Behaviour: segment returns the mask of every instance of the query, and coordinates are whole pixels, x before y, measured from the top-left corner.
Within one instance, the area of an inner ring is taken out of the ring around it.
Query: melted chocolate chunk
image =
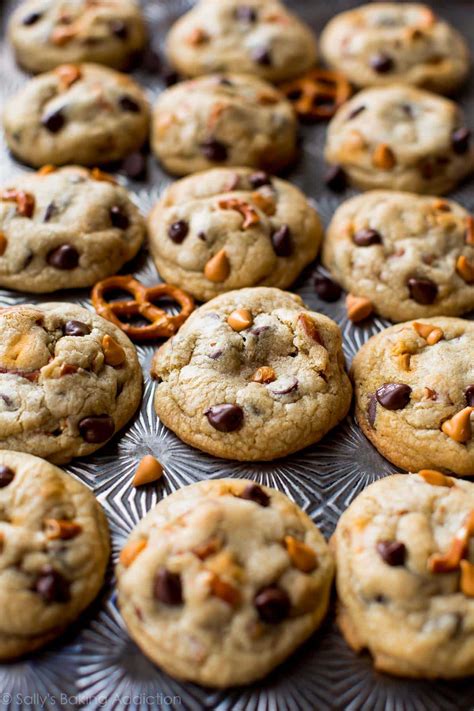
[[[452,145],[453,151],[457,154],[461,155],[466,153],[469,149],[471,136],[471,131],[466,128],[461,128],[456,130],[452,134]]]
[[[3,488],[9,485],[14,479],[15,473],[11,468],[5,465],[0,465],[0,488]]]
[[[435,300],[438,293],[438,288],[436,284],[429,279],[415,278],[409,278],[407,284],[411,298],[418,303],[425,305],[431,305]]]
[[[43,222],[47,223],[54,215],[57,211],[57,207],[54,202],[51,202],[47,207],[44,215]]]
[[[68,320],[64,325],[63,329],[63,333],[65,336],[78,337],[82,337],[91,333],[91,328],[84,323],[76,320]]]
[[[64,127],[65,123],[65,118],[62,109],[58,109],[54,111],[49,113],[48,113],[42,117],[41,122],[44,127],[51,133],[57,133]]]
[[[341,297],[342,290],[340,286],[330,278],[320,274],[316,274],[314,278],[314,289],[319,298],[329,303],[337,301]]]
[[[474,385],[470,385],[465,389],[464,393],[467,406],[471,406],[470,407],[474,406]]]
[[[390,72],[394,67],[394,62],[392,58],[388,55],[382,52],[380,52],[373,55],[372,56],[369,61],[370,66],[376,73],[383,74]]]
[[[139,104],[132,98],[129,96],[125,95],[119,98],[119,104],[122,110],[127,112],[136,113],[140,113],[141,109]]]
[[[162,566],[156,572],[153,588],[153,592],[155,599],[167,605],[177,606],[183,603],[181,578],[179,574],[171,572]]]
[[[70,595],[69,583],[63,576],[50,565],[45,565],[40,572],[34,584],[34,591],[40,595],[45,603],[49,604],[56,603],[64,603],[69,601]]]
[[[355,108],[348,114],[347,119],[348,120],[354,119],[356,117],[365,110],[366,107],[363,105],[361,105]]]
[[[123,21],[119,20],[113,20],[110,25],[110,29],[113,35],[122,40],[126,40],[129,33],[127,25]]]
[[[81,420],[78,426],[80,434],[86,442],[96,444],[104,442],[112,436],[115,430],[115,425],[113,419],[108,415],[100,415],[87,417]]]
[[[254,599],[254,603],[261,620],[269,624],[276,624],[280,623],[288,617],[290,613],[291,605],[289,597],[286,592],[275,585],[264,588],[258,592]]]
[[[251,24],[257,22],[257,12],[255,8],[246,5],[242,5],[235,9],[235,17],[238,21],[247,23]]]
[[[205,158],[213,162],[223,162],[227,160],[228,155],[228,151],[226,146],[221,142],[213,138],[209,138],[201,144],[201,151]]]
[[[168,235],[171,240],[177,244],[181,244],[184,240],[188,234],[189,230],[189,226],[187,222],[183,220],[179,220],[171,224],[168,230]]]
[[[362,229],[356,232],[353,236],[353,242],[358,246],[365,247],[373,245],[382,243],[382,239],[380,233],[374,229],[369,228],[365,229]]]
[[[293,253],[293,248],[290,229],[287,225],[283,225],[273,232],[271,237],[273,248],[276,255],[280,257],[288,257]]]
[[[278,387],[272,387],[270,391],[276,395],[284,395],[288,394],[297,390],[298,386],[298,378],[290,376],[282,379],[285,384],[278,385],[278,381],[274,384]]]
[[[403,566],[406,558],[406,548],[403,543],[396,541],[379,541],[376,545],[377,552],[386,563],[391,566]]]
[[[244,415],[243,410],[240,406],[231,404],[220,404],[209,408],[205,413],[211,426],[221,432],[227,433],[235,431],[241,428],[243,424]]]
[[[240,498],[252,501],[263,507],[268,507],[270,504],[270,497],[265,493],[261,487],[256,484],[248,484],[240,495]]]
[[[271,53],[269,49],[265,47],[256,47],[252,52],[251,56],[254,62],[262,66],[272,66],[272,60]]]
[[[66,244],[64,244],[49,252],[47,256],[47,263],[60,270],[71,270],[77,267],[79,263],[79,254],[73,246]]]
[[[127,156],[121,163],[121,169],[128,178],[135,180],[145,180],[147,176],[147,163],[146,156],[139,152],[134,152]]]
[[[340,165],[334,165],[330,166],[326,172],[324,180],[327,187],[333,191],[339,193],[345,190],[347,186],[347,177],[345,172]]]
[[[129,218],[127,214],[124,209],[120,206],[112,206],[109,213],[111,222],[113,226],[121,230],[125,230],[129,227],[130,223]]]
[[[376,416],[377,398],[375,394],[371,396],[367,409],[367,417],[369,424],[373,429],[375,425]]]
[[[30,26],[36,24],[42,17],[42,13],[36,12],[32,12],[27,15],[23,18],[22,23],[25,26]]]
[[[259,171],[254,173],[249,176],[249,181],[252,188],[257,189],[261,187],[269,185],[271,186],[272,182],[270,177],[265,171]]]
[[[385,409],[392,410],[397,410],[404,409],[410,401],[411,389],[409,385],[397,383],[386,383],[376,390],[376,396],[377,400]]]

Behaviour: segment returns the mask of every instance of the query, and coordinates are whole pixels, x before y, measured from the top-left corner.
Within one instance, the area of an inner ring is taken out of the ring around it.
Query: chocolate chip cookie
[[[50,166],[37,173],[20,175],[0,191],[0,286],[28,292],[51,292],[59,289],[91,286],[97,281],[117,272],[123,264],[136,255],[145,236],[145,222],[123,187],[116,184],[113,178],[97,170],[90,171],[76,167],[69,167],[57,170]]]
[[[143,91],[132,79],[109,68],[94,64],[62,65],[54,70],[31,79],[21,90],[6,102],[3,118],[6,140],[13,154],[25,163],[37,167],[47,164],[62,165],[73,163],[84,165],[95,165],[121,159],[141,146],[147,137],[149,125],[149,107]]]
[[[469,71],[469,50],[462,36],[453,27],[435,15],[432,9],[423,4],[375,2],[336,15],[328,24],[321,35],[321,50],[327,64],[345,75],[355,85],[360,87],[379,86],[399,82],[418,86],[442,93],[450,93],[463,83]]]
[[[117,572],[120,608],[131,636],[149,657],[173,676],[213,687],[226,687],[249,683],[264,676],[293,652],[320,624],[327,611],[333,571],[333,561],[325,540],[308,516],[282,493],[247,480],[222,479],[200,482],[183,488],[160,502],[135,528],[121,554]]]
[[[140,9],[134,0],[74,0],[67,2],[63,0],[26,0],[17,9],[9,22],[9,38],[13,46],[18,63],[29,72],[38,73],[53,70],[56,66],[66,63],[94,62],[110,66],[117,69],[126,69],[137,54],[144,46],[146,39],[145,25]]]
[[[474,322],[442,316],[393,326],[372,337],[359,351],[354,358],[352,370],[356,399],[356,415],[363,432],[380,452],[395,465],[412,472],[425,468],[439,469],[461,475],[474,475],[474,440],[471,429],[471,422],[474,411],[474,372],[472,356],[474,345]]]
[[[149,236],[151,252],[159,272],[164,280],[182,287],[203,301],[235,288],[258,285],[276,286],[282,288],[290,286],[305,266],[315,258],[322,238],[322,228],[317,214],[300,191],[285,181],[272,177],[261,171],[254,172],[245,168],[231,169],[221,168],[191,176],[173,184],[152,211],[149,220]]]
[[[109,555],[109,542],[107,522],[101,507],[92,493],[82,484],[48,462],[27,454],[2,450],[0,454],[0,538],[2,545],[0,560],[0,660],[6,661],[37,649],[61,634],[94,599],[102,586]]]
[[[181,83],[163,92],[154,106],[151,138],[153,151],[167,171],[182,176],[218,165],[249,166],[276,172],[294,160],[297,149],[297,125],[296,116],[290,103],[280,92],[263,80],[251,76],[233,74],[229,75],[211,75]]]
[[[151,373],[157,379],[155,409],[162,422],[187,443],[216,456],[244,461],[273,459],[285,456],[318,441],[346,415],[351,401],[351,385],[345,372],[339,327],[330,319],[307,309],[299,296],[273,288],[258,287],[238,290],[217,297],[193,312],[178,333],[156,352]]]
[[[352,183],[362,189],[382,188],[440,195],[450,190],[474,170],[474,148],[470,140],[471,135],[459,106],[449,100],[413,87],[398,85],[369,89],[359,93],[339,109],[329,125],[325,153],[328,162],[343,169]]]
[[[472,620],[474,615],[474,561],[471,542],[474,531],[474,484],[461,480],[454,480],[435,470],[424,470],[418,474],[389,476],[372,484],[360,494],[341,517],[331,542],[336,558],[339,605],[338,622],[347,641],[356,652],[367,648],[373,656],[376,669],[399,676],[437,678],[452,678],[474,674],[474,652]]]
[[[256,75],[273,82],[283,81],[297,76],[315,64],[317,54],[315,37],[310,28],[298,19],[276,0],[200,0],[195,7],[178,20],[172,28],[167,39],[167,54],[172,65],[185,76],[197,76],[214,72],[239,72]]]
[[[441,315],[459,315],[474,308],[474,219],[464,208],[452,201],[402,192],[386,191],[373,191],[355,197],[345,202],[335,213],[328,229],[323,249],[323,262],[343,287],[356,296],[368,298],[380,315],[395,321]]]
[[[67,303],[32,304],[0,309],[0,448],[29,452],[44,457],[55,463],[66,463],[74,457],[87,455],[100,448],[132,417],[140,402],[142,376],[134,346],[119,328],[84,308]]]

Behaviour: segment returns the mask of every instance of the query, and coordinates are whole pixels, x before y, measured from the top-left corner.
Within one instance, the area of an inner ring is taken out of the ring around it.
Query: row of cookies
[[[120,554],[116,570],[119,606],[130,634],[147,656],[175,678],[223,688],[257,681],[282,662],[320,626],[327,613],[335,567],[338,598],[338,623],[350,647],[370,649],[377,669],[402,676],[452,678],[472,674],[474,667],[472,632],[474,569],[467,552],[474,532],[474,485],[427,470],[415,475],[393,475],[371,485],[355,499],[339,521],[329,547],[311,519],[281,492],[241,479],[220,479],[186,486],[160,502],[134,529]],[[20,452],[0,451],[1,554],[0,559],[0,598],[4,612],[0,628],[0,660],[7,661],[34,651],[60,635],[90,605],[102,586],[110,550],[107,520],[94,495],[82,484],[44,460]]]

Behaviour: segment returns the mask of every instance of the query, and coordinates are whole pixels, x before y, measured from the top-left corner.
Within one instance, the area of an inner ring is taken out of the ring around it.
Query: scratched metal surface
[[[438,682],[406,681],[373,672],[369,656],[355,656],[335,629],[332,613],[324,626],[291,659],[258,685],[226,691],[214,691],[175,681],[152,665],[129,639],[117,609],[111,565],[104,592],[78,624],[53,645],[23,661],[0,666],[0,708],[15,711],[86,708],[91,709],[154,711],[168,708],[269,711],[339,709],[377,711],[457,711],[474,707],[474,681]],[[331,534],[342,511],[366,485],[394,470],[368,443],[350,417],[319,444],[290,457],[269,463],[233,463],[208,456],[183,444],[157,420],[152,407],[153,384],[148,376],[153,347],[138,347],[145,378],[145,390],[141,410],[124,431],[95,456],[75,461],[65,469],[90,487],[104,507],[111,527],[114,561],[130,530],[158,500],[184,485],[206,478],[224,476],[247,477],[284,491],[306,511],[327,536]],[[315,200],[326,224],[340,200],[349,196],[351,191],[337,197],[323,186],[323,153],[325,125],[302,128],[302,158],[288,177]],[[317,299],[311,282],[318,265],[312,265],[294,287],[310,306],[334,318],[343,330],[345,352],[348,362],[364,341],[389,324],[378,318],[361,327],[347,322],[342,298],[336,304],[327,304]],[[28,79],[16,66],[5,38],[5,22],[17,1],[0,0],[0,104]],[[142,0],[155,46],[160,47],[169,24],[191,4],[189,0]],[[288,4],[311,24],[317,34],[333,14],[361,3],[350,0],[288,0]],[[149,180],[143,184],[120,177],[146,214],[170,179],[149,156]],[[431,3],[437,10],[467,34],[474,48],[474,3],[470,0],[446,0]],[[131,487],[131,474],[146,453],[154,454],[165,466],[165,479],[159,486],[137,491]],[[12,160],[0,135],[0,185],[24,168]],[[157,280],[155,268],[144,252],[129,269],[149,285]],[[138,68],[134,76],[147,88],[151,101],[164,89],[159,75]],[[474,211],[474,191],[472,181],[452,196]],[[56,300],[70,300],[90,308],[87,291],[55,293]],[[474,121],[474,80],[458,98]],[[1,305],[32,301],[29,295],[0,290]]]

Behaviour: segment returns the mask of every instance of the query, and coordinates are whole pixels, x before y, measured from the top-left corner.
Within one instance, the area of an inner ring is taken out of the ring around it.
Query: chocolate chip
[[[0,488],[3,488],[9,485],[14,479],[15,473],[10,467],[1,464],[0,469]]]
[[[386,563],[391,566],[403,566],[406,558],[406,548],[403,543],[396,541],[379,541],[376,545],[376,549],[379,554]]]
[[[127,214],[122,207],[118,206],[112,206],[109,212],[112,225],[118,229],[125,230],[129,227],[130,223],[129,218]]]
[[[36,12],[32,12],[24,17],[21,23],[25,26],[30,26],[36,23],[41,19],[42,15],[42,13]]]
[[[126,40],[129,34],[127,25],[123,21],[119,20],[113,20],[110,25],[110,29],[113,35],[122,40]]]
[[[410,118],[413,118],[414,114],[413,111],[413,107],[409,104],[403,103],[405,104],[401,104],[401,108],[404,113]]]
[[[277,624],[286,619],[289,615],[291,607],[290,599],[285,591],[275,586],[269,586],[259,591],[255,597],[254,602],[256,608],[259,615],[260,619],[269,624]]]
[[[314,289],[319,298],[327,302],[335,302],[340,298],[342,291],[341,287],[338,284],[328,277],[324,276],[320,274],[316,274],[314,278]]]
[[[34,584],[34,591],[41,596],[45,603],[63,603],[69,601],[70,597],[69,584],[67,580],[57,571],[51,565],[45,565],[40,572]]]
[[[171,240],[177,244],[181,244],[184,240],[188,234],[189,230],[189,226],[187,222],[183,220],[179,220],[171,224],[168,230],[168,235]]]
[[[129,96],[125,95],[119,98],[119,104],[122,109],[127,112],[136,113],[140,113],[141,109],[139,104],[132,98]]]
[[[265,493],[261,487],[256,484],[248,484],[240,495],[240,498],[252,501],[263,507],[268,507],[270,503],[270,497]]]
[[[209,408],[205,413],[209,422],[216,430],[227,433],[235,431],[241,428],[243,424],[244,415],[241,406],[230,404],[220,404]]]
[[[380,74],[384,74],[390,72],[394,66],[394,62],[392,58],[388,55],[382,52],[374,54],[370,57],[369,63],[372,69],[376,72]]]
[[[367,228],[359,230],[353,235],[353,241],[357,246],[365,247],[373,245],[382,243],[382,239],[380,233],[374,229]]]
[[[114,420],[108,415],[100,415],[87,417],[81,420],[78,426],[80,434],[86,442],[95,444],[104,442],[112,436],[115,430]]]
[[[287,257],[292,254],[293,250],[290,228],[286,225],[282,225],[271,236],[272,243],[275,254],[280,257]]]
[[[51,202],[47,207],[44,215],[43,222],[47,223],[53,216],[57,211],[57,207],[54,202]]]
[[[469,149],[471,135],[471,131],[466,128],[460,128],[452,133],[452,145],[453,151],[457,154],[461,155],[466,153]]]
[[[47,256],[47,263],[60,270],[70,270],[76,268],[79,263],[79,254],[75,248],[68,244],[64,244],[49,252]]]
[[[272,66],[272,59],[271,54],[269,49],[265,47],[256,47],[252,52],[251,56],[254,62],[262,66]]]
[[[332,165],[327,169],[324,180],[327,187],[333,191],[338,193],[344,191],[347,186],[347,177],[345,172],[340,165]]]
[[[429,279],[414,278],[410,278],[407,283],[410,294],[410,298],[420,304],[429,305],[435,301],[438,293],[438,288],[436,284]]]
[[[375,425],[376,416],[377,398],[375,394],[371,396],[367,409],[367,417],[368,421],[373,429]]]
[[[49,113],[42,117],[41,123],[48,131],[52,133],[56,133],[60,131],[63,127],[65,123],[65,118],[61,108]]]
[[[165,567],[159,567],[155,576],[153,590],[154,597],[159,601],[167,605],[177,606],[183,603],[181,578],[179,574],[170,572]]]
[[[201,144],[201,151],[204,156],[210,161],[215,162],[223,162],[227,160],[228,154],[227,148],[224,144],[217,140],[212,138],[209,138]]]
[[[219,85],[222,86],[228,87],[232,87],[235,85],[234,84],[231,80],[226,77],[220,77],[219,80]]]
[[[236,19],[239,21],[251,24],[257,21],[257,13],[255,8],[245,5],[243,5],[236,8],[234,14]]]
[[[391,383],[386,383],[377,389],[376,394],[377,401],[386,409],[391,410],[399,410],[405,408],[409,402],[411,393],[411,389],[407,384]]]
[[[470,407],[474,406],[474,385],[470,385],[465,389],[464,393],[467,406],[471,406]]]
[[[153,74],[162,72],[162,60],[159,51],[151,47],[147,47],[142,54],[142,65],[146,72],[153,73]]]
[[[146,156],[139,152],[134,152],[127,156],[121,163],[121,169],[130,179],[137,180],[144,180],[147,176],[147,165]]]
[[[91,333],[91,328],[84,323],[76,320],[68,320],[64,325],[63,329],[63,333],[65,336],[78,337],[82,337]]]
[[[352,110],[348,115],[346,120],[350,120],[356,117],[365,110],[366,107],[364,105],[360,105]]]
[[[284,395],[288,394],[297,390],[298,386],[298,379],[292,376],[278,380],[271,389],[271,392],[277,395]]]
[[[249,176],[249,181],[252,188],[257,189],[261,187],[269,185],[271,186],[272,182],[270,177],[265,171],[259,171],[254,173]]]
[[[164,66],[161,71],[162,76],[165,83],[167,87],[173,86],[180,81],[180,76],[172,67],[168,66]]]

